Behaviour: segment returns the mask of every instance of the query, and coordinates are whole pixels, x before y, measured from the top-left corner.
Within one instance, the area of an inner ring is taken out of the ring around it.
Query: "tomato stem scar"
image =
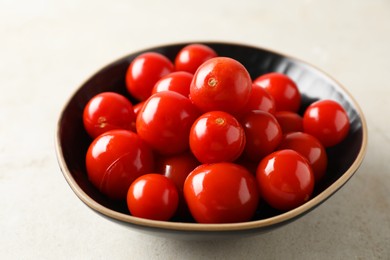
[[[104,128],[107,124],[106,120],[107,121],[108,120],[104,117],[102,116],[98,118],[98,125],[100,128]]]
[[[215,118],[215,123],[219,125],[223,125],[225,122],[226,121],[222,118],[220,117],[216,119]]]
[[[218,82],[217,79],[216,79],[212,77],[208,79],[208,85],[211,87],[215,87],[216,86]]]

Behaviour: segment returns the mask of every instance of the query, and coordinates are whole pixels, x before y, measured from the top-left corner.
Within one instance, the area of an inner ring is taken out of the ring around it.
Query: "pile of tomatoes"
[[[349,118],[342,106],[333,100],[320,100],[310,104],[302,114],[298,114],[301,104],[301,94],[295,82],[286,75],[275,72],[259,75],[253,81],[246,68],[237,60],[220,56],[210,47],[200,44],[190,44],[179,51],[173,61],[159,53],[147,52],[136,57],[129,66],[126,75],[126,86],[130,95],[140,102],[135,103],[120,94],[112,92],[101,93],[92,98],[84,108],[83,120],[85,129],[93,139],[86,154],[86,167],[88,176],[93,185],[111,199],[126,201],[130,214],[137,217],[167,221],[176,216],[190,215],[197,223],[228,223],[248,221],[252,219],[261,202],[281,211],[286,211],[300,206],[311,198],[315,186],[323,180],[327,166],[326,148],[340,143],[349,133]]]

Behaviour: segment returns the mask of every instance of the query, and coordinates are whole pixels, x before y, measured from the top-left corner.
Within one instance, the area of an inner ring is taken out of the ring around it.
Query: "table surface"
[[[389,74],[390,64],[390,2],[386,0],[317,1],[307,0],[283,1],[217,1],[201,0],[184,3],[180,1],[142,1],[128,0],[94,1],[88,0],[54,1],[0,0],[0,199],[0,255],[2,259],[149,259],[247,259],[264,257],[270,259],[390,259],[390,166],[389,162],[390,128],[389,106],[390,86]],[[63,105],[83,81],[106,64],[133,51],[166,43],[204,40],[234,42],[273,49],[302,59],[319,67],[343,84],[357,100],[365,114],[369,132],[368,148],[364,162],[350,181],[323,205],[297,221],[275,231],[249,238],[223,241],[201,241],[189,242],[157,237],[124,228],[97,215],[85,206],[72,192],[61,173],[55,156],[54,139],[57,121]]]

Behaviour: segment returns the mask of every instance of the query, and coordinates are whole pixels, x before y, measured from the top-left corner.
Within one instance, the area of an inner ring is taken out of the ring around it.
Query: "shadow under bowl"
[[[135,57],[144,52],[151,51],[158,52],[165,55],[173,61],[179,50],[189,43],[184,43],[168,45],[142,50],[126,56],[106,66],[91,77],[75,92],[64,107],[58,122],[55,143],[58,162],[65,178],[71,188],[83,203],[100,215],[119,224],[147,233],[162,236],[168,236],[181,239],[228,238],[263,233],[284,225],[293,221],[311,211],[329,198],[351,178],[363,161],[367,144],[367,126],[362,112],[355,100],[342,85],[320,70],[298,59],[272,51],[256,47],[238,44],[211,42],[202,42],[215,50],[219,55],[234,58],[245,66],[253,79],[268,72],[281,72],[292,78],[298,86],[302,95],[301,114],[309,104],[320,99],[331,99],[340,103],[348,113],[350,120],[350,131],[346,139],[341,143],[334,147],[327,149],[329,162],[325,180],[316,187],[312,199],[299,207],[286,212],[280,212],[266,206],[259,209],[252,221],[240,223],[220,224],[199,224],[180,219],[176,219],[172,221],[156,221],[134,217],[129,214],[125,203],[110,200],[99,192],[88,180],[85,165],[85,154],[92,140],[84,130],[82,116],[84,107],[91,98],[100,92],[111,91],[119,93],[136,102],[126,91],[125,80],[125,73],[130,63]]]

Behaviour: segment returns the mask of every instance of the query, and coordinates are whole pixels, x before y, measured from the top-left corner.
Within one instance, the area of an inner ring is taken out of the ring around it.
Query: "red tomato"
[[[244,115],[241,119],[241,123],[245,131],[246,139],[245,153],[247,157],[256,162],[259,162],[262,158],[275,150],[279,144],[282,138],[282,131],[280,126],[276,119],[272,114],[262,111],[258,110],[254,110]]]
[[[133,110],[135,115],[135,118],[137,118],[139,113],[141,110],[145,102],[146,101],[142,101],[138,103],[133,106]],[[134,132],[138,131],[136,129],[136,120],[133,121],[135,122],[133,122],[131,130]]]
[[[228,223],[249,221],[253,216],[258,205],[259,199],[258,189],[255,177],[243,167],[237,164],[224,162],[224,163],[207,164],[197,167],[187,178],[184,185],[184,194],[191,213],[195,220],[200,223]]]
[[[201,44],[190,44],[181,49],[177,55],[174,63],[177,71],[185,71],[194,74],[198,67],[207,60],[212,58],[217,57],[217,53],[211,48],[205,45]]]
[[[204,114],[197,119],[193,125],[190,132],[190,147],[192,152],[198,160],[202,163],[231,162],[237,159],[241,154],[245,146],[245,134],[243,129],[239,122],[231,115],[225,112],[219,111],[212,111]]]
[[[183,71],[176,71],[178,72],[173,72],[163,77],[158,81],[156,83],[153,88],[152,93],[153,94],[164,91],[174,91],[183,95],[186,97],[189,97],[190,90],[190,86],[193,76],[193,74]]]
[[[269,113],[274,114],[276,110],[275,102],[273,98],[267,91],[267,90],[255,84],[252,84],[252,90],[250,95],[249,100],[240,113],[240,114],[244,114],[253,110],[261,110]]]
[[[130,213],[134,216],[149,219],[166,221],[173,217],[177,209],[179,197],[178,196],[178,192],[175,185],[172,180],[163,175],[150,173],[139,177],[131,184],[127,194],[127,203]]]
[[[157,152],[164,155],[171,155],[180,153],[186,151],[189,147],[189,133],[192,125],[199,115],[197,108],[193,105],[189,99],[178,93],[171,91],[166,91],[162,92],[159,92],[151,96],[145,103],[136,120],[136,127],[138,135],[150,145]]]
[[[174,71],[174,65],[168,58],[161,54],[154,52],[146,52],[136,57],[131,63],[126,73],[126,86],[129,93],[135,98],[141,101],[146,100],[150,96],[155,83],[162,77]]]
[[[265,157],[260,163],[257,170],[256,176],[260,190],[261,197],[273,208],[284,211],[290,210],[301,205],[310,199],[314,188],[314,178],[312,170],[306,159],[301,155],[295,151],[291,150],[279,150]]]
[[[177,155],[160,157],[157,163],[157,171],[163,174],[174,182],[178,190],[179,194],[179,203],[178,208],[175,215],[176,216],[182,219],[190,219],[190,214],[187,205],[184,198],[183,191],[184,184],[185,180],[190,173],[200,164],[192,154],[193,153],[188,152]]]
[[[130,185],[135,179],[144,174],[149,173],[153,170],[154,158],[151,150],[135,133],[125,130],[111,130],[97,137],[90,145],[86,155],[86,167],[88,176],[93,185],[97,188],[104,194],[113,199],[126,199],[127,192]]]
[[[266,89],[273,97],[275,101],[276,107],[276,111],[287,111],[296,112],[299,110],[301,103],[301,96],[298,88],[294,81],[286,75],[279,73],[274,72],[272,73],[268,73],[261,76],[254,80],[254,84],[258,85]]]
[[[249,74],[245,67],[240,63],[233,59],[225,57],[217,57],[206,61],[199,67],[194,76],[190,89],[190,98],[195,105],[203,112],[214,111],[223,111],[234,114],[238,113],[245,106],[249,99],[252,88],[252,82]]]
[[[303,132],[303,118],[298,114],[294,112],[286,111],[279,111],[274,114],[278,122],[281,127],[283,134],[285,134],[293,132]]]
[[[93,97],[86,105],[83,112],[83,122],[85,129],[90,136],[94,138],[107,131],[115,129],[124,129],[131,130],[135,120],[135,116],[131,102],[125,97],[119,94],[112,92],[103,92]]]
[[[318,139],[325,147],[330,147],[335,145],[341,142],[348,134],[350,126],[349,119],[348,115],[344,109],[340,104],[335,101],[331,100],[321,100],[313,103],[307,108],[304,114],[303,119],[303,124],[304,132],[312,135]]]
[[[170,156],[160,157],[157,163],[157,171],[163,174],[174,182],[180,192],[183,190],[184,182],[189,173],[196,168],[200,164],[194,156],[189,152],[188,153],[184,153],[176,155]]]
[[[284,136],[278,148],[279,150],[288,149],[294,150],[302,155],[307,159],[310,164],[312,168],[316,183],[319,183],[323,178],[326,172],[327,164],[328,161],[326,151],[322,144],[314,137],[308,134],[300,132],[293,132],[285,135]]]
[[[136,118],[137,117],[143,106],[145,102],[146,101],[141,101],[143,102],[140,102],[134,105],[133,108]]]

